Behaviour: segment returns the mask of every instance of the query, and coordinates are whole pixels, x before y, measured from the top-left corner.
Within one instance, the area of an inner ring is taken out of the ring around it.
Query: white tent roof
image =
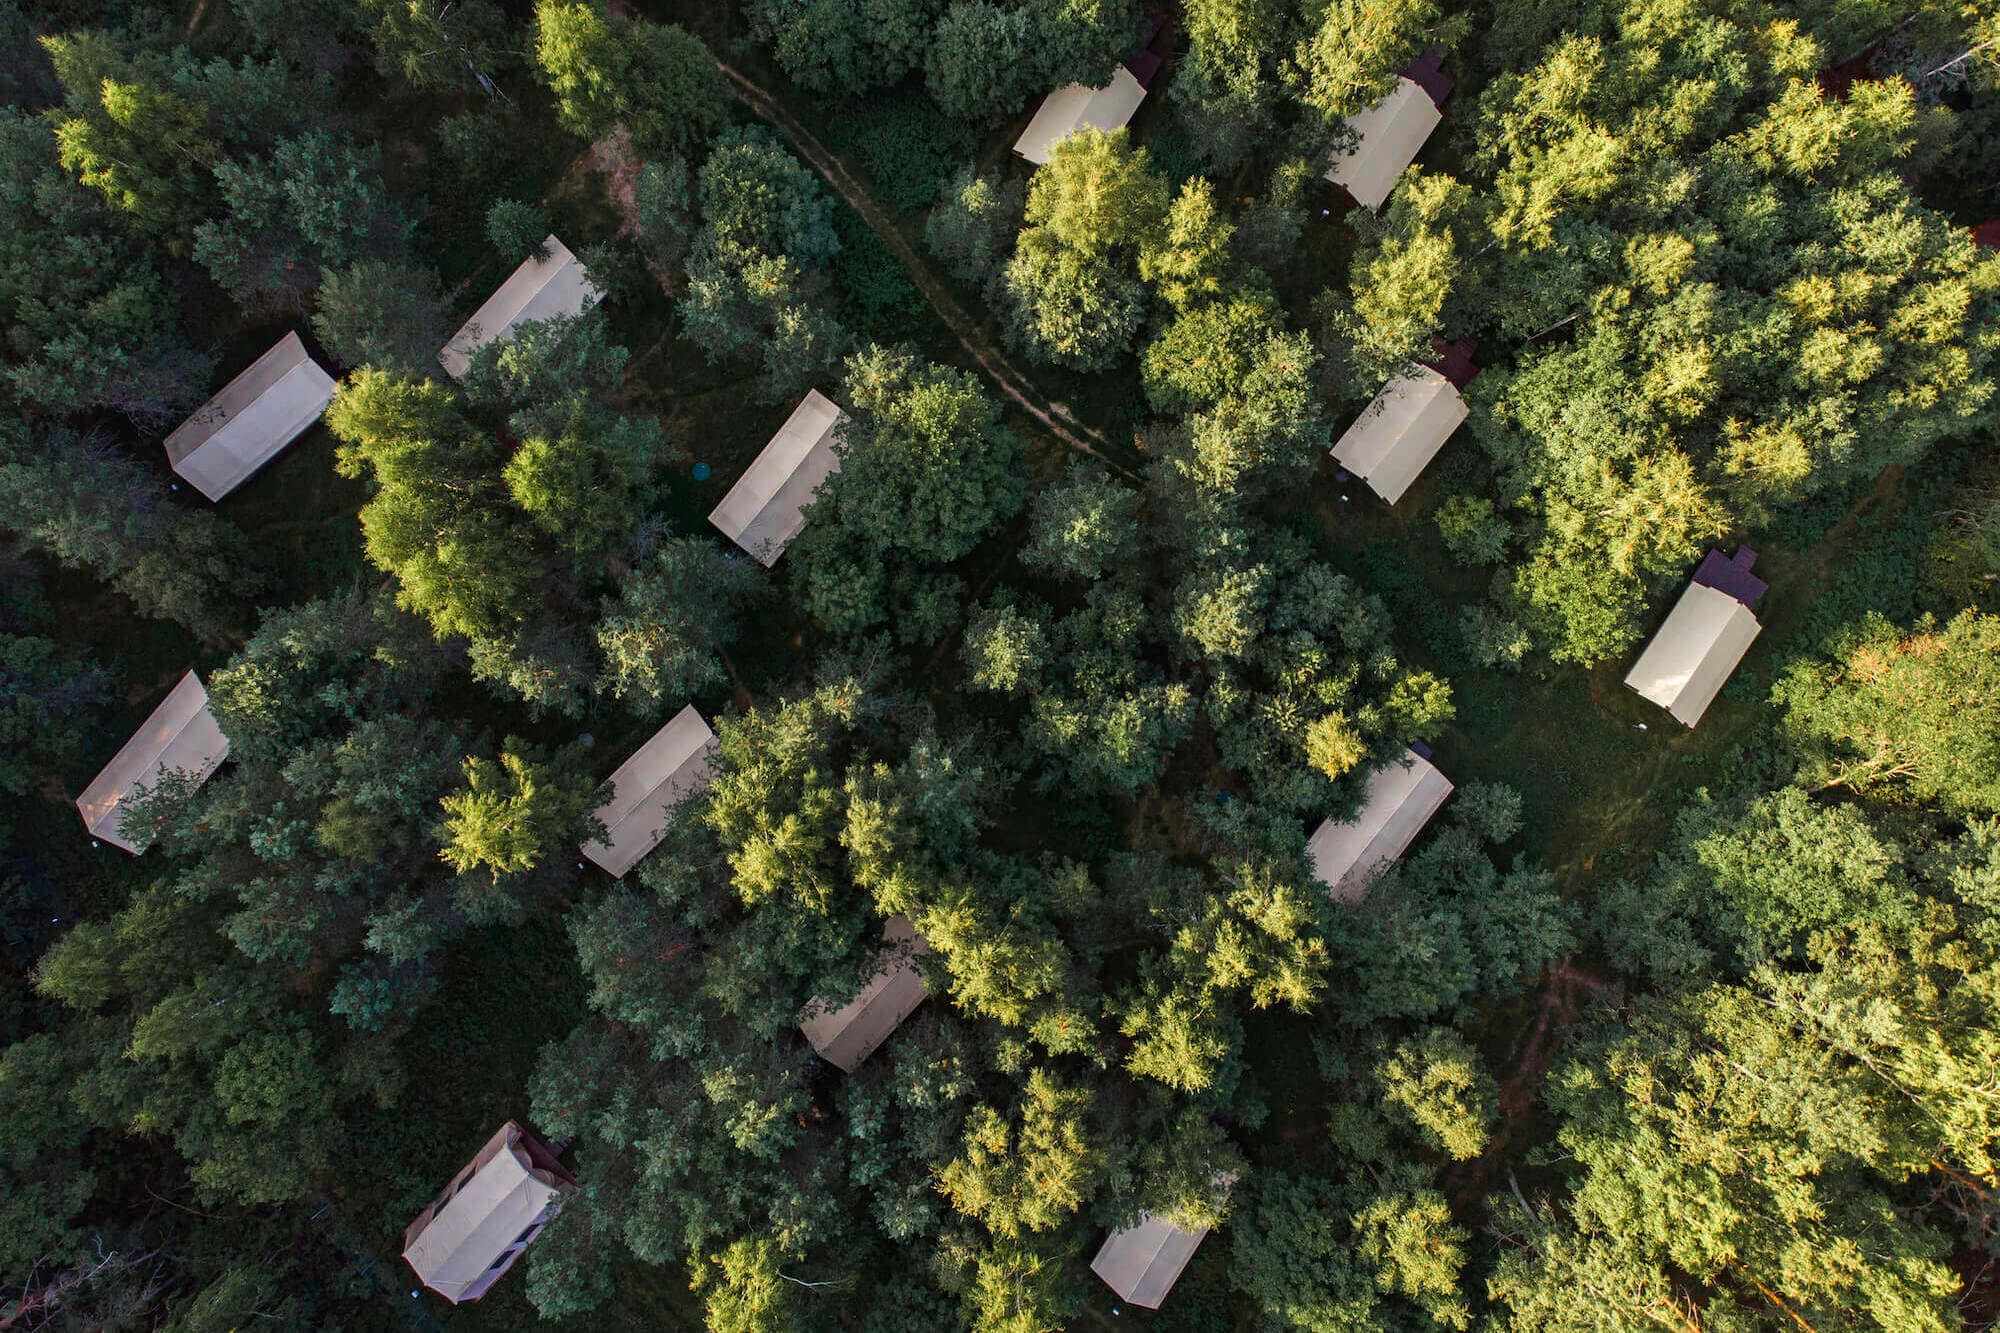
[[[166,438],[165,445],[172,468],[211,501],[218,501],[239,486],[318,419],[334,396],[335,380],[310,358],[296,332],[290,332]]]
[[[203,782],[228,755],[229,745],[210,711],[205,687],[191,669],[85,790],[76,802],[91,835],[136,854],[146,849],[119,835],[120,805],[142,785],[155,787],[164,772],[183,771]]]
[[[1208,1233],[1207,1227],[1191,1233],[1149,1212],[1137,1225],[1110,1234],[1091,1263],[1092,1271],[1130,1304],[1157,1310]]]
[[[1373,770],[1369,775],[1361,808],[1350,823],[1323,822],[1308,841],[1308,856],[1315,876],[1337,901],[1357,901],[1364,895],[1368,881],[1383,863],[1399,858],[1452,792],[1454,786],[1431,762],[1409,749],[1403,756]]]
[[[1345,189],[1359,204],[1370,209],[1379,208],[1392,191],[1402,172],[1410,165],[1443,117],[1430,95],[1408,77],[1400,77],[1395,88],[1378,103],[1346,119],[1346,124],[1359,136],[1352,150],[1336,159],[1324,177]]]
[[[1390,381],[1333,446],[1332,455],[1350,471],[1363,478],[1388,504],[1397,502],[1469,413],[1458,391],[1445,376],[1428,366],[1416,366]]]
[[[583,853],[610,874],[621,877],[651,850],[671,819],[675,804],[708,785],[708,761],[716,742],[715,734],[692,705],[686,706],[612,774],[613,797],[595,812],[607,829],[608,842],[585,843]]]
[[[521,1131],[510,1122],[488,1145],[447,1194],[406,1233],[404,1255],[422,1282],[454,1303],[481,1296],[494,1277],[525,1244],[523,1233],[542,1220],[561,1191],[549,1172],[533,1167],[526,1151],[516,1143]]]
[[[801,1029],[820,1056],[849,1073],[872,1053],[927,996],[913,959],[930,948],[907,917],[898,915],[886,922],[882,940],[893,945],[914,940],[914,949],[886,965],[849,1003],[835,1011],[822,1011],[802,1022]]]
[[[440,352],[440,360],[452,378],[461,378],[468,370],[471,354],[486,343],[506,338],[522,323],[576,315],[601,298],[581,263],[553,233],[544,240],[545,258],[525,260]]]
[[[1076,83],[1048,94],[1014,147],[1016,153],[1037,166],[1047,163],[1056,143],[1087,124],[1109,133],[1128,124],[1147,93],[1134,75],[1121,64],[1106,87],[1094,90]]]
[[[819,484],[839,469],[839,459],[832,446],[835,428],[844,415],[834,403],[816,390],[811,390],[710,515],[710,522],[768,568],[775,563],[789,543],[805,527],[804,512]]]
[[[1691,584],[1624,680],[1627,686],[1666,709],[1691,729],[1699,720],[1762,628],[1752,611],[1736,598],[1705,584]]]

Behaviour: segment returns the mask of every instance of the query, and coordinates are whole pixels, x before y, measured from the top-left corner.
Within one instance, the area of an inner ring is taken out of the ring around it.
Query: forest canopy
[[[703,1327],[719,1333],[1049,1333],[1113,1321],[1197,1331],[1976,1330],[1995,1322],[2000,995],[2000,21],[1977,4],[1638,0],[1192,0],[1154,12],[1131,0],[206,0],[0,0],[0,753],[0,1329]],[[451,1240],[477,1280],[456,1282],[418,1244],[506,1143],[549,1207]],[[1667,705],[1634,662],[1682,650],[1704,605],[1727,626],[1667,673],[1701,705]],[[1140,1227],[1187,1252],[1135,1285],[1115,1255]]]

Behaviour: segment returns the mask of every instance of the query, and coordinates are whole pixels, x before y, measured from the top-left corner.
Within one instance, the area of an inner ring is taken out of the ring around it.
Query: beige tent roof
[[[820,1056],[849,1073],[872,1053],[925,998],[926,991],[913,959],[930,948],[907,917],[898,915],[886,922],[882,940],[890,945],[914,940],[914,948],[893,960],[841,1009],[821,1012],[801,1022],[801,1029]]]
[[[835,428],[845,416],[835,404],[815,389],[810,391],[711,514],[710,522],[768,568],[774,564],[805,525],[804,512],[819,484],[839,469],[839,459],[832,446]]]
[[[1323,822],[1308,841],[1308,855],[1314,874],[1337,901],[1359,901],[1369,881],[1383,863],[1399,858],[1452,792],[1454,786],[1431,762],[1409,749],[1403,756],[1373,770],[1368,778],[1361,808],[1350,823]]]
[[[716,743],[714,733],[692,705],[686,706],[612,774],[613,797],[595,812],[608,833],[608,842],[585,843],[583,853],[610,874],[622,877],[635,863],[649,853],[668,824],[676,803],[707,785],[709,756]]]
[[[553,233],[544,240],[545,258],[525,260],[440,352],[440,360],[453,379],[465,375],[471,354],[486,343],[508,337],[522,323],[578,314],[601,298],[581,263]]]
[[[1691,729],[1699,720],[1762,628],[1752,611],[1736,598],[1709,586],[1691,583],[1625,679],[1626,686],[1666,709]]]
[[[1408,77],[1400,77],[1395,88],[1378,103],[1348,118],[1346,124],[1359,136],[1353,150],[1337,158],[1324,177],[1345,189],[1360,205],[1375,210],[1387,199],[1403,171],[1410,165],[1443,117],[1429,94]]]
[[[212,714],[204,686],[193,670],[189,670],[140,728],[88,786],[76,802],[91,835],[136,854],[146,849],[119,835],[120,805],[141,786],[155,787],[164,772],[186,772],[203,782],[226,757],[230,748]]]
[[[1192,1233],[1148,1212],[1137,1225],[1110,1234],[1091,1263],[1092,1271],[1130,1304],[1157,1310],[1208,1233],[1206,1226]]]
[[[1333,456],[1352,472],[1364,479],[1387,503],[1396,503],[1469,413],[1456,388],[1443,375],[1427,366],[1415,366],[1389,382],[1331,449]]]
[[[165,439],[165,445],[172,468],[211,501],[219,501],[250,477],[318,419],[334,396],[335,380],[310,358],[296,332],[290,333],[234,379]]]
[[[532,1237],[524,1234],[553,1214],[561,1189],[553,1172],[535,1166],[521,1141],[522,1131],[510,1121],[495,1135],[441,1197],[406,1231],[404,1256],[422,1282],[454,1303],[479,1298]]]
[[[1122,63],[1107,86],[1094,90],[1076,83],[1048,94],[1014,147],[1015,152],[1035,165],[1047,164],[1056,143],[1087,124],[1107,132],[1126,126],[1146,96],[1146,90]]]

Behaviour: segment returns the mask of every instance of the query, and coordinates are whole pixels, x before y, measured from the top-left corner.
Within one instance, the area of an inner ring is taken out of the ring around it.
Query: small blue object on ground
[[[695,481],[705,481],[710,475],[710,466],[705,462],[696,462],[690,472]]]

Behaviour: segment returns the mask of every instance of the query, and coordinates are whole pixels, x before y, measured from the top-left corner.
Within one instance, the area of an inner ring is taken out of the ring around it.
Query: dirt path
[[[762,87],[720,60],[716,63],[737,96],[753,113],[777,128],[888,246],[967,353],[1006,396],[1068,446],[1097,459],[1126,476],[1135,477],[1134,471],[1109,456],[1117,447],[1076,419],[1067,407],[1048,398],[991,343],[927,266],[887,213],[834,155],[774,100]]]

